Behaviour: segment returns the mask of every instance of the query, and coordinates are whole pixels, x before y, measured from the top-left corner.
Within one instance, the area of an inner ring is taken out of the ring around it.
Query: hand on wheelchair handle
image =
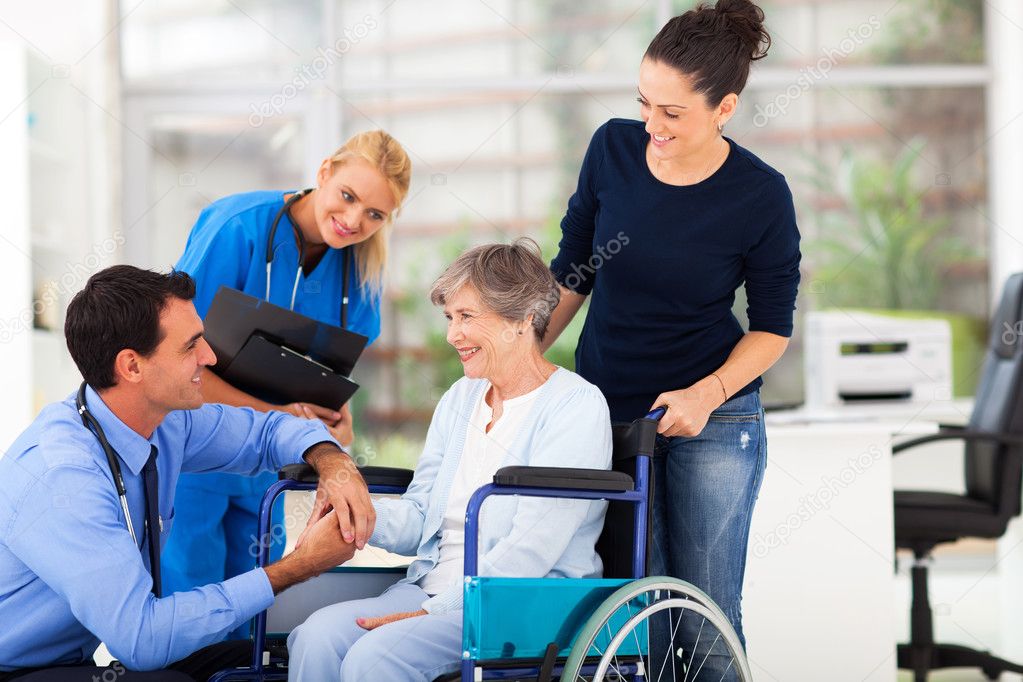
[[[649,410],[662,406],[668,408],[658,423],[658,433],[668,437],[680,436],[691,437],[699,435],[705,427],[712,412],[724,402],[724,395],[715,378],[708,377],[684,389],[662,393],[655,400]]]
[[[409,618],[427,615],[427,611],[421,609],[417,611],[398,613],[377,617],[366,617],[356,619],[356,624],[367,630],[372,630],[383,625]]]

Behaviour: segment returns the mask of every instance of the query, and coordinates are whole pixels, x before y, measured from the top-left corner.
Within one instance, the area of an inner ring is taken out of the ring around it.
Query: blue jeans
[[[652,515],[652,544],[649,555],[649,574],[668,575],[690,582],[708,594],[724,611],[745,647],[741,621],[741,597],[751,517],[766,465],[766,437],[759,391],[730,399],[714,411],[702,432],[694,437],[657,437],[653,467],[655,485]],[[699,619],[690,617],[683,620],[673,648],[691,652],[700,624]],[[723,665],[713,654],[722,651],[720,643],[707,659],[698,679],[722,679]],[[666,623],[652,625],[654,660],[661,661],[669,630]],[[701,661],[707,652],[698,649],[694,661]],[[707,675],[721,666],[721,674]]]

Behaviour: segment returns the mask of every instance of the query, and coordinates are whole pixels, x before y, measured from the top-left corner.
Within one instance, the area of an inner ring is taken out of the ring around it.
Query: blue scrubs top
[[[200,317],[205,318],[216,292],[225,285],[262,299],[266,293],[266,245],[273,220],[284,204],[284,191],[257,191],[232,195],[216,201],[202,211],[188,238],[185,250],[175,268],[192,275],[196,283],[195,306]],[[343,251],[329,248],[314,270],[300,276],[294,310],[318,321],[339,325],[342,290]],[[283,214],[274,238],[274,256],[271,273],[270,302],[286,308],[290,306],[299,256],[291,220]],[[367,336],[370,344],[378,337],[380,330],[379,298],[360,286],[354,256],[349,273],[348,329]],[[231,495],[261,496],[275,475],[269,474],[250,478],[228,474],[184,475],[185,484]]]
[[[273,220],[284,204],[284,192],[258,191],[232,195],[216,201],[202,211],[189,236],[184,253],[175,268],[188,273],[196,280],[195,307],[203,319],[218,289],[224,284],[262,299],[266,294],[266,271],[265,256],[267,240]],[[300,275],[294,310],[315,320],[340,325],[340,306],[342,291],[343,254],[341,250],[329,249],[309,276]],[[289,308],[299,256],[291,221],[286,213],[281,219],[274,240],[274,257],[271,274],[270,303]],[[349,285],[348,329],[367,336],[371,344],[380,333],[380,299],[360,286],[354,256],[348,275]]]

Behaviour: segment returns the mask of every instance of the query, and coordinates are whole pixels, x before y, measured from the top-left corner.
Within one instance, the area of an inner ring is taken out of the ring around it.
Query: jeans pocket
[[[722,404],[709,415],[709,421],[724,423],[755,423],[760,421],[762,413],[759,392],[755,391],[747,394],[734,397]]]
[[[740,414],[721,414],[711,413],[708,421],[726,423],[757,423],[760,419],[760,413]]]

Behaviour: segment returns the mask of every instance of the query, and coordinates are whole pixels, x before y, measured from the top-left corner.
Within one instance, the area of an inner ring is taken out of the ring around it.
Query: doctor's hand
[[[346,542],[353,542],[360,549],[364,548],[375,526],[376,515],[367,486],[351,457],[332,444],[324,442],[313,446],[305,455],[305,459],[317,471],[319,479],[314,506],[309,521],[296,546],[301,545],[312,527],[332,510],[336,512],[338,526]]]
[[[659,406],[667,406],[667,411],[659,421],[658,433],[668,437],[679,436],[692,437],[700,434],[707,424],[710,414],[726,400],[724,389],[715,376],[708,376],[687,388],[660,394],[651,405],[650,411]]]
[[[367,630],[372,630],[384,625],[397,621],[405,619],[429,614],[426,610],[421,609],[417,611],[397,613],[379,617],[365,617],[356,619],[356,624]]]
[[[342,538],[337,521],[333,513],[328,513],[305,532],[306,541],[302,546],[264,569],[273,591],[275,595],[293,585],[307,580],[351,559],[355,552],[355,546]]]

